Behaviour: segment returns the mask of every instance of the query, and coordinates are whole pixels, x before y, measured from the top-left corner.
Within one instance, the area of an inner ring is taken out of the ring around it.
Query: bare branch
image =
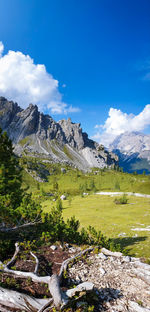
[[[38,220],[40,221],[31,222],[22,224],[23,225],[19,225],[11,228],[3,227],[0,228],[0,232],[3,233],[12,233],[12,232],[14,233],[19,231],[23,229],[23,230],[29,227],[36,226],[34,225],[41,224],[42,222],[42,220]]]
[[[59,274],[59,277],[61,280],[63,272],[67,270],[68,264],[75,259],[82,256],[86,253],[90,252],[95,248],[89,247],[91,248],[88,248],[82,251],[76,255],[75,255],[72,257],[64,261],[61,266]]]
[[[31,255],[33,255],[31,256],[35,258],[36,262],[35,269],[34,270],[34,274],[38,275],[37,274],[39,266],[39,261],[37,257],[34,253],[30,252]]]
[[[67,267],[70,262],[82,256],[88,252],[92,251],[94,248],[91,247],[84,250],[63,262],[60,269],[59,275],[54,274],[51,276],[46,276],[42,277],[37,275],[39,265],[39,261],[37,257],[34,253],[30,252],[31,255],[35,258],[36,262],[34,273],[30,272],[17,271],[15,270],[9,269],[9,266],[14,262],[19,251],[19,246],[17,242],[16,245],[15,243],[16,248],[15,252],[11,260],[5,266],[4,264],[0,262],[1,266],[0,267],[0,271],[9,274],[22,278],[30,278],[34,282],[40,283],[44,283],[48,284],[49,290],[52,297],[52,298],[48,300],[38,308],[38,312],[41,312],[48,311],[47,308],[51,305],[52,301],[54,305],[56,308],[65,309],[63,308],[69,304],[70,297],[71,299],[75,294],[84,290],[86,291],[90,291],[92,290],[94,286],[93,284],[88,282],[80,284],[76,288],[65,291],[62,291],[60,287],[61,279],[64,271],[67,270]],[[34,305],[32,309],[32,310],[29,307],[29,310],[27,308],[24,310],[27,311],[33,311]],[[4,299],[0,301],[1,306],[5,301],[5,298],[2,298]],[[31,305],[32,298],[30,296],[30,301],[28,307]],[[25,298],[23,302],[24,302],[28,299],[26,298]],[[27,302],[26,304],[26,308],[27,307]],[[1,295],[0,299],[2,299]],[[8,306],[9,308],[9,303]],[[23,307],[24,309],[24,304]]]
[[[16,242],[15,245],[15,251],[13,257],[11,259],[6,265],[7,268],[11,267],[11,266],[15,261],[20,250],[19,244]]]
[[[43,305],[44,306],[37,311],[39,312],[44,312],[46,308],[48,308],[53,301],[53,299],[50,299],[47,303]]]
[[[0,261],[1,266],[0,268],[0,272],[2,272],[10,274],[16,276],[20,278],[32,278],[30,279],[34,282],[40,283],[44,283],[49,284],[50,278],[50,276],[46,276],[42,277],[43,276],[38,276],[35,274],[31,272],[26,272],[15,270],[10,269],[1,262]]]

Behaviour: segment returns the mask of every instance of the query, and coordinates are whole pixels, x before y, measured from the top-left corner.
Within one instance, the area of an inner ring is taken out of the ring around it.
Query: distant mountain
[[[146,173],[150,173],[150,135],[146,135],[138,132],[125,132],[117,137],[110,146],[110,150],[117,154],[119,158],[119,165],[121,168],[122,166],[125,171],[130,172],[136,171],[141,174],[144,170]]]
[[[101,168],[113,166],[118,163],[118,157],[112,153],[105,150],[103,146],[89,139],[87,134],[84,131],[83,133],[79,123],[73,123],[70,118],[67,120],[60,120],[59,122],[55,122],[52,117],[39,112],[37,106],[30,104],[28,108],[24,109],[20,108],[16,102],[8,101],[4,97],[0,97],[0,127],[6,132],[11,139],[15,147],[14,151],[19,155],[27,155],[39,157],[53,162],[66,163],[83,170],[87,170],[91,167],[96,167]]]

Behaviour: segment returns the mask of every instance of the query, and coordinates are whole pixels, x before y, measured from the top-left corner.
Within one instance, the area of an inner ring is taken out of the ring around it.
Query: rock
[[[61,172],[64,173],[66,173],[66,169],[65,168],[61,168]]]
[[[87,259],[80,260],[74,264],[73,268],[69,268],[69,273],[70,279],[76,281],[75,284],[77,283],[89,281],[93,283],[101,306],[98,311],[102,311],[106,310],[109,312],[149,312],[150,302],[150,293],[149,289],[150,279],[150,265],[140,262],[140,259],[132,258],[128,256],[124,256],[120,253],[114,253],[106,249],[102,249],[101,253],[97,254],[92,253],[88,255]],[[107,259],[107,261],[103,259],[103,254]],[[127,302],[133,302],[129,306]],[[140,303],[144,305],[144,307],[140,305]],[[107,256],[104,254],[107,253]]]
[[[97,258],[99,258],[103,260],[107,260],[107,256],[101,252],[101,254],[100,252],[97,256]]]
[[[116,257],[121,257],[122,255],[122,253],[120,252],[113,252],[109,250],[105,249],[107,248],[102,248],[101,251],[106,255]]]
[[[50,247],[54,252],[57,248],[57,246],[55,245],[51,245]]]
[[[100,267],[99,269],[102,275],[103,275],[107,272],[102,268]]]
[[[126,233],[121,233],[117,236],[120,237],[125,237],[126,235]]]
[[[66,200],[66,196],[65,195],[61,195],[60,198],[62,200]]]
[[[130,262],[131,261],[131,257],[129,256],[124,256],[123,258],[123,262]]]
[[[87,291],[92,291],[94,287],[94,284],[90,282],[84,282],[78,285],[78,286],[73,289],[71,289],[67,290],[66,294],[70,297],[71,297],[77,293],[77,292],[81,292],[86,290]]]
[[[134,265],[135,266],[145,270],[146,272],[146,270],[150,272],[150,265],[142,262],[140,261],[136,261]]]
[[[149,308],[145,308],[142,306],[141,306],[137,303],[133,301],[129,301],[128,303],[129,309],[130,312],[150,312],[150,309]]]
[[[4,97],[0,97],[0,126],[3,131],[7,131],[9,138],[13,141],[15,154],[22,155],[25,151],[27,155],[37,155],[41,158],[46,156],[47,160],[55,163],[63,163],[71,165],[82,170],[87,171],[92,167],[104,168],[105,167],[117,164],[118,160],[117,156],[101,147],[99,144],[88,138],[87,134],[83,132],[79,123],[73,123],[70,118],[67,120],[62,120],[56,123],[51,116],[39,112],[36,105],[31,104],[25,109],[20,108],[16,102],[8,101]],[[65,173],[66,169],[62,167],[61,172]]]
[[[69,253],[73,253],[77,252],[77,249],[75,247],[71,247],[70,249],[69,247]]]

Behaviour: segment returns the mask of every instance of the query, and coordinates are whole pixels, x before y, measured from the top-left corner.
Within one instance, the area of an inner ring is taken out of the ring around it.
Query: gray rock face
[[[120,166],[124,168],[127,171],[131,172],[136,171],[140,173],[144,170],[148,173],[150,173],[150,135],[145,135],[141,133],[135,132],[125,132],[125,133],[118,136],[110,146],[111,150],[118,155],[119,159]]]
[[[29,107],[23,110],[18,105],[18,104],[11,101],[7,101],[4,97],[0,97],[0,127],[5,131],[14,143],[16,153],[20,155],[24,153],[31,155],[40,155],[49,159],[54,162],[67,163],[83,170],[87,170],[91,167],[97,167],[101,168],[113,165],[117,163],[118,159],[116,155],[105,150],[104,147],[89,139],[87,134],[83,132],[79,123],[73,123],[70,118],[67,120],[62,120],[56,123],[51,116],[38,112],[38,106],[30,104]]]

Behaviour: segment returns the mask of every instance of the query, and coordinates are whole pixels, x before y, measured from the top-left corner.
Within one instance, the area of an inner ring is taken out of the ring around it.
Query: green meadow
[[[150,199],[144,198],[139,198],[132,196],[128,197],[128,203],[124,205],[119,205],[114,203],[114,197],[109,196],[95,195],[89,195],[84,197],[78,196],[75,197],[71,200],[67,200],[63,201],[63,215],[66,220],[69,217],[74,215],[80,222],[81,227],[87,227],[90,225],[94,226],[96,230],[100,230],[108,237],[113,238],[114,241],[127,249],[129,254],[134,256],[141,257],[150,258],[150,231],[145,230],[150,224]],[[54,204],[52,201],[46,200],[42,204],[44,211],[49,212]],[[133,229],[139,229],[135,231]]]
[[[85,174],[78,170],[66,167],[66,173],[61,173],[61,165],[46,164],[45,167],[48,171],[50,175],[47,176],[47,182],[38,182],[25,171],[23,173],[23,187],[28,186],[34,197],[38,199],[42,205],[44,211],[48,213],[55,204],[57,203],[52,200],[56,199],[63,194],[65,194],[67,199],[63,201],[63,215],[65,219],[74,215],[80,222],[80,226],[83,227],[94,226],[96,230],[100,230],[108,237],[113,239],[115,243],[120,243],[122,247],[125,247],[130,255],[139,257],[150,258],[150,228],[146,228],[150,225],[150,199],[132,196],[128,196],[128,204],[116,204],[114,201],[115,197],[98,195],[94,194],[97,191],[136,192],[150,194],[150,176],[125,173],[113,170],[101,170],[93,169],[93,171]],[[85,196],[81,195],[86,191],[89,195]]]

